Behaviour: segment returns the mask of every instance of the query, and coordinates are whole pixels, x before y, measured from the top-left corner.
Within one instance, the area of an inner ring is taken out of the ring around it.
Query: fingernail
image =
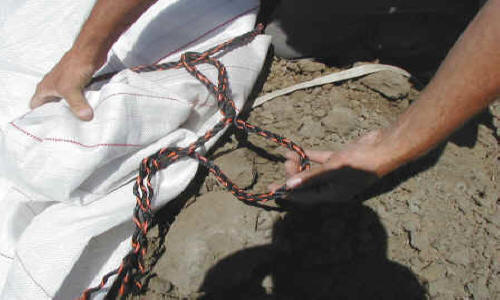
[[[293,177],[295,178],[290,178],[290,179],[286,181],[286,184],[287,188],[294,188],[301,184],[302,180],[300,177]]]
[[[85,108],[80,110],[79,110],[77,114],[79,118],[87,120],[91,119],[93,115],[93,112],[91,108]]]

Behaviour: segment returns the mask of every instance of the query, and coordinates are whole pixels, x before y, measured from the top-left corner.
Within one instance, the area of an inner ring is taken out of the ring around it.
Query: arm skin
[[[30,107],[35,108],[47,102],[56,101],[62,98],[66,99],[73,113],[79,118],[87,121],[93,119],[93,112],[83,95],[83,89],[90,81],[93,75],[106,61],[108,52],[114,43],[126,29],[138,19],[156,0],[123,0],[119,1],[107,0],[98,0],[81,30],[72,47],[43,79],[37,86],[35,93],[31,100]]]
[[[338,152],[326,151],[308,151],[311,160],[321,164],[310,171],[298,173],[298,158],[291,153],[287,154],[288,160],[285,164],[288,178],[287,183],[288,188],[294,188],[319,174],[344,167],[350,167],[370,172],[382,177],[408,162],[416,159],[426,153],[476,114],[487,107],[500,93],[500,17],[500,0],[489,0],[458,40],[445,59],[434,77],[415,102],[389,127],[371,132]]]

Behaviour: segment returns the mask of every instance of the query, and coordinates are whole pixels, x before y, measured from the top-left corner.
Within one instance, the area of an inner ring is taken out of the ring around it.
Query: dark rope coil
[[[302,148],[288,139],[258,127],[238,118],[235,105],[230,95],[228,75],[225,67],[220,61],[213,57],[216,53],[220,55],[235,48],[248,44],[263,30],[263,26],[259,24],[256,29],[221,44],[201,53],[193,52],[184,53],[179,61],[154,65],[140,66],[130,69],[139,73],[163,70],[184,68],[204,85],[214,94],[223,117],[214,127],[187,147],[164,147],[152,155],[142,160],[133,190],[136,199],[136,203],[132,219],[136,226],[131,242],[132,248],[122,261],[120,267],[106,274],[99,285],[84,291],[79,299],[89,299],[91,295],[104,287],[111,276],[118,275],[110,291],[117,290],[119,295],[123,296],[132,289],[138,291],[142,289],[141,279],[147,273],[144,261],[147,252],[148,242],[146,235],[154,220],[154,215],[151,204],[155,194],[150,180],[158,171],[185,157],[196,159],[212,173],[220,183],[238,199],[247,203],[260,203],[285,197],[287,190],[285,185],[273,192],[258,194],[247,193],[235,184],[211,161],[195,151],[221,131],[233,123],[240,130],[262,136],[298,154],[301,160],[301,171],[310,168],[309,160]],[[218,70],[218,80],[216,85],[196,68],[200,64],[210,64]],[[111,78],[115,73],[95,77],[92,82]]]

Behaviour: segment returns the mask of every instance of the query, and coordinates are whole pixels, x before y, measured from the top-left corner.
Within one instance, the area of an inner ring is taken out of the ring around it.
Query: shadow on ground
[[[204,299],[423,299],[425,291],[414,275],[408,268],[387,259],[387,234],[374,211],[360,204],[354,205],[342,205],[328,205],[308,210],[302,209],[289,211],[287,215],[274,226],[272,244],[242,250],[222,260],[209,271],[200,290],[205,293]],[[247,282],[233,282],[234,275],[242,272],[252,272],[251,280]]]
[[[420,1],[396,0],[378,0],[374,1],[364,0],[339,1],[321,0],[306,1],[294,0],[283,1],[270,0],[262,6],[261,20],[268,24],[265,32],[273,37],[273,44],[278,56],[290,59],[304,57],[323,58],[326,62],[336,65],[347,65],[359,61],[371,61],[378,58],[383,63],[393,64],[404,68],[424,82],[428,80],[478,9],[480,1],[474,0],[451,1],[447,0],[424,0]]]

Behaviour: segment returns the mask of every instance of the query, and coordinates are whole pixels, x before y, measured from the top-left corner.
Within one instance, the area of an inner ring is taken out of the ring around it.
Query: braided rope
[[[184,68],[204,85],[214,94],[223,117],[214,127],[187,147],[168,147],[162,148],[152,155],[142,160],[133,190],[136,199],[136,203],[132,219],[136,226],[131,242],[132,248],[122,261],[120,267],[106,274],[98,286],[85,290],[81,296],[82,300],[90,299],[91,295],[104,287],[111,276],[118,275],[111,290],[117,289],[120,296],[124,295],[132,289],[142,290],[141,278],[145,276],[146,272],[144,261],[147,252],[148,242],[146,235],[154,219],[151,202],[154,197],[154,192],[151,182],[152,177],[160,170],[185,157],[196,159],[212,173],[220,183],[238,199],[247,203],[262,203],[284,197],[287,191],[285,185],[273,192],[258,194],[247,193],[235,184],[211,161],[195,151],[221,131],[233,123],[240,130],[259,135],[295,152],[300,156],[301,162],[300,171],[309,169],[309,160],[302,148],[297,145],[290,140],[246,122],[237,117],[235,104],[230,95],[228,76],[225,66],[218,60],[212,57],[216,54],[220,55],[237,47],[250,43],[256,36],[262,32],[263,26],[259,24],[256,29],[219,45],[201,53],[191,52],[184,53],[179,61],[161,64],[135,67],[130,70],[137,72],[145,72]],[[218,70],[218,80],[216,85],[199,71],[196,66],[203,63],[210,64]],[[109,78],[114,74],[107,74],[94,78],[93,82]]]

